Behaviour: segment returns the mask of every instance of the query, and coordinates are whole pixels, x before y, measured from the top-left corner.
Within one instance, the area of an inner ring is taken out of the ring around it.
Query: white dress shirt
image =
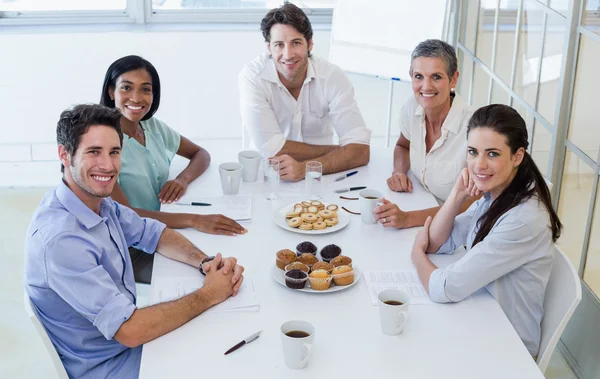
[[[474,111],[460,96],[455,95],[449,112],[442,125],[441,134],[428,153],[426,151],[426,128],[425,111],[417,102],[414,97],[410,98],[403,107],[401,113],[401,134],[410,141],[410,168],[424,187],[440,201],[446,201],[460,172],[466,166],[467,146],[467,125]]]
[[[451,254],[459,245],[466,245],[467,252],[462,258],[445,268],[439,268],[432,272],[429,282],[429,290],[431,299],[436,302],[459,302],[484,286],[494,298],[495,298],[532,356],[537,356],[541,337],[541,322],[543,315],[543,301],[553,262],[553,243],[548,214],[543,204],[535,196],[511,209],[501,216],[484,239],[472,248],[478,229],[478,220],[489,208],[492,202],[490,193],[485,193],[483,197],[471,205],[467,211],[456,217],[450,237],[440,248],[436,254]]]
[[[317,145],[334,145],[334,129],[341,146],[354,143],[369,145],[371,132],[366,126],[355,99],[352,85],[342,70],[337,66],[313,56],[308,59],[307,76],[303,84],[298,100],[294,98],[280,80],[273,61],[266,53],[253,60],[243,68],[239,75],[240,102],[242,123],[250,135],[253,145],[267,156],[272,156],[281,150],[287,140],[302,142]]]

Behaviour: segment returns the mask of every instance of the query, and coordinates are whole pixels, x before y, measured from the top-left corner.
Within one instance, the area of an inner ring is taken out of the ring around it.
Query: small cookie
[[[319,210],[318,209],[316,206],[311,206],[307,208],[308,213],[310,213],[317,214]]]
[[[325,222],[327,226],[334,226],[338,224],[338,220],[337,217],[332,217],[334,218],[325,219],[324,222]]]
[[[295,217],[286,221],[289,227],[295,228],[299,226],[303,223],[303,219],[300,217]]]
[[[308,213],[302,213],[300,217],[302,218],[304,222],[311,223],[315,222],[317,221],[317,217],[316,214]]]
[[[321,203],[323,202],[321,202],[317,200],[313,201],[311,201],[311,205],[314,206],[318,207],[323,204]]]
[[[326,209],[330,211],[336,211],[338,210],[338,206],[335,204],[331,204],[327,206]]]
[[[313,223],[313,229],[316,230],[322,230],[326,228],[327,226],[325,222],[321,221],[316,221],[318,222]]]
[[[301,205],[306,208],[312,205],[311,204],[309,201],[303,201],[302,200]]]
[[[313,225],[312,223],[308,223],[304,222],[306,223],[301,223],[298,228],[302,230],[311,230],[313,229]]]
[[[301,213],[293,211],[291,212],[287,212],[286,214],[286,218],[289,219],[296,217],[299,217]]]
[[[293,208],[293,212],[296,212],[301,213],[303,209],[303,206],[301,204],[297,203],[298,204],[294,204]]]
[[[327,219],[336,217],[336,213],[326,209],[324,209],[317,214],[324,219]]]

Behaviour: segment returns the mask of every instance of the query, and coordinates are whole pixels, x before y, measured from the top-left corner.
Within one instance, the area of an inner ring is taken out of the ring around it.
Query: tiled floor
[[[0,310],[2,310],[0,320],[0,378],[9,378],[14,379],[23,378],[32,379],[39,378],[48,379],[56,377],[50,360],[47,355],[43,345],[23,310],[23,289],[22,282],[24,238],[30,218],[41,198],[48,189],[32,188],[5,189],[0,188],[0,229],[1,233],[0,246],[0,276],[2,283],[0,290]],[[556,351],[551,362],[546,374],[547,379],[575,379],[576,377],[570,369],[561,354]]]

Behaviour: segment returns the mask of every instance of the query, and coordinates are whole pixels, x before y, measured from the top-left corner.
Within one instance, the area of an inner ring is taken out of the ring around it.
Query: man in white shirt
[[[323,174],[335,173],[368,164],[370,152],[369,146],[371,131],[367,128],[357,105],[351,83],[340,68],[323,60],[310,56],[313,45],[311,24],[305,13],[294,4],[286,4],[268,12],[261,22],[261,27],[268,53],[257,57],[243,68],[239,75],[240,99],[242,122],[249,133],[253,144],[267,157],[276,157],[280,164],[280,179],[295,181],[305,179],[305,161],[320,161],[323,165]],[[334,145],[334,130],[339,139],[339,145]]]

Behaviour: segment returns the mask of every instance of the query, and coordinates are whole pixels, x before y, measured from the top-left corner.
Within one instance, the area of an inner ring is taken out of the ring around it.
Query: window
[[[125,10],[127,5],[127,0],[55,0],[51,1],[45,0],[0,0],[0,11],[5,12],[22,12],[73,11]]]

